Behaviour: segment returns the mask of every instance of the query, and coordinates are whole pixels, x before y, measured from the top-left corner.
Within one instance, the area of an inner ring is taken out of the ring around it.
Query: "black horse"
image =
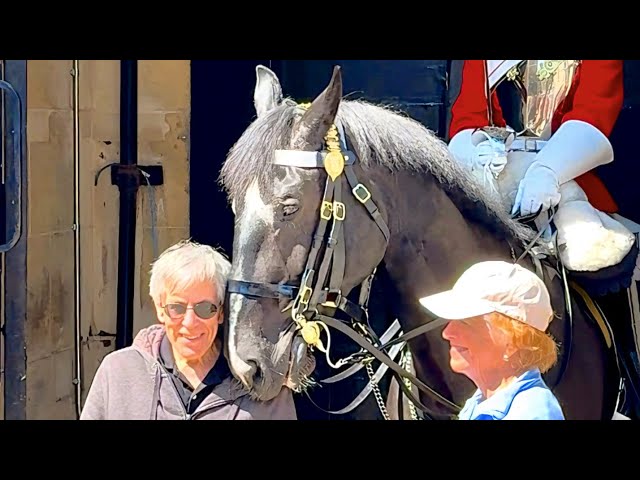
[[[314,355],[308,348],[312,327],[296,321],[297,306],[290,302],[302,289],[309,255],[318,253],[317,227],[323,215],[333,238],[334,262],[330,272],[320,267],[310,273],[326,275],[340,298],[357,293],[357,288],[378,268],[386,279],[375,295],[383,296],[384,312],[376,314],[378,334],[382,334],[396,317],[406,333],[432,320],[417,302],[420,297],[449,288],[466,268],[478,261],[493,259],[517,261],[536,232],[508,217],[498,205],[484,195],[482,188],[450,157],[446,144],[421,124],[390,109],[360,101],[343,101],[340,71],[337,67],[327,88],[308,106],[283,97],[278,79],[270,70],[259,66],[255,97],[257,117],[230,151],[220,178],[230,197],[236,218],[232,268],[227,301],[226,346],[231,369],[257,399],[270,399],[284,386],[305,390],[312,398],[328,400],[339,383],[309,388]],[[524,254],[519,263],[544,275],[557,315],[549,330],[560,345],[560,363],[544,376],[558,398],[568,419],[611,419],[617,402],[620,374],[610,328],[582,288],[569,283],[553,259],[537,265],[531,255]],[[435,328],[408,341],[417,378],[460,407],[476,387],[465,377],[449,369],[448,344],[441,337],[441,328]],[[335,352],[337,332],[321,322],[314,325],[328,351],[320,356],[333,362],[355,350]],[[349,151],[344,169],[320,153],[338,138],[344,140]],[[419,399],[433,418],[453,418],[446,403],[422,392]],[[350,418],[380,418],[373,394]],[[369,373],[363,368],[353,376],[365,386]],[[339,199],[327,215],[323,201]],[[346,405],[323,403],[323,408],[338,409]],[[310,294],[316,300],[324,294],[316,288]],[[323,371],[319,378],[339,372]],[[318,313],[326,309],[317,301]],[[343,345],[354,339],[342,337]]]

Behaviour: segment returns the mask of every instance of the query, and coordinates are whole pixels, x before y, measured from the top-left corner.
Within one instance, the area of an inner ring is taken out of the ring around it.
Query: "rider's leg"
[[[558,231],[557,243],[558,251],[566,268],[572,271],[593,272],[619,264],[631,250],[634,245],[636,237],[629,229],[617,220],[593,207],[589,202],[584,192],[575,181],[568,181],[560,187],[561,199],[554,217],[554,223]]]
[[[616,293],[604,296],[597,299],[611,324],[615,335],[626,384],[626,396],[623,414],[636,418],[640,418],[640,297],[640,255],[635,260],[635,267],[629,288],[623,289]],[[610,217],[626,227],[634,236],[636,245],[640,244],[640,224],[614,213]]]

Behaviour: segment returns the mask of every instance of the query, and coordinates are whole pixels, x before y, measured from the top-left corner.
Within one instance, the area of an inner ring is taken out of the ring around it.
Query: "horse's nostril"
[[[259,367],[257,362],[253,360],[246,360],[246,364],[250,366],[251,368],[251,372],[254,373]]]
[[[262,376],[262,370],[260,364],[255,360],[247,360],[247,364],[251,367],[251,374],[253,377],[254,381],[259,380]]]
[[[251,360],[245,360],[236,357],[231,363],[234,369],[235,374],[242,382],[247,388],[251,388],[253,386],[255,373],[258,367],[257,363]]]

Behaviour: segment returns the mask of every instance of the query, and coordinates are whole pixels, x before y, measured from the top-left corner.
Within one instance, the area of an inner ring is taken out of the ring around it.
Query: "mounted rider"
[[[637,282],[640,278],[637,256],[639,225],[620,216],[617,204],[594,170],[613,161],[614,151],[609,138],[623,105],[623,60],[464,60],[453,64],[459,69],[457,76],[452,70],[453,101],[449,126],[449,149],[456,160],[467,166],[487,189],[498,197],[512,215],[522,217],[538,214],[534,223],[543,231],[542,238],[575,279],[588,278],[600,281],[612,271],[625,270],[623,280],[617,279],[616,289],[631,284],[627,292],[632,310],[636,350],[640,336]],[[610,285],[600,285],[599,295],[613,289]]]
[[[580,272],[593,272],[618,264],[631,251],[636,237],[624,225],[612,217],[619,207],[593,169],[613,161],[614,153],[609,138],[623,104],[623,62],[618,60],[465,60],[462,69],[460,92],[452,106],[449,149],[456,159],[470,168],[491,191],[499,196],[511,213],[525,216],[540,213],[536,222],[539,227],[546,227],[551,209],[558,208],[552,221],[557,229],[557,252],[567,269]]]

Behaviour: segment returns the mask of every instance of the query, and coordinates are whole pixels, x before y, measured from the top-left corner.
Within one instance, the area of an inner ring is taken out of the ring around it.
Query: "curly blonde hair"
[[[497,312],[490,315],[490,323],[493,327],[498,329],[506,336],[508,344],[512,345],[518,352],[512,356],[509,361],[518,371],[523,372],[536,367],[543,373],[544,373],[554,366],[558,358],[558,347],[556,342],[553,337],[549,334],[524,323]]]

